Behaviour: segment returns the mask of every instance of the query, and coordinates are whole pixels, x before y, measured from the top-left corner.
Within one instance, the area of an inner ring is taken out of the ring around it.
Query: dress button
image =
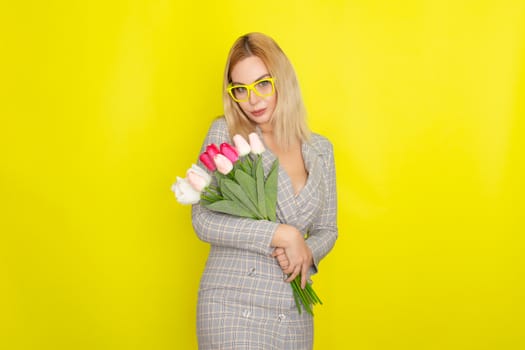
[[[251,267],[253,268],[250,268],[248,275],[252,277],[256,275],[256,271],[255,267]]]
[[[281,322],[286,319],[286,315],[284,314],[279,314],[278,317],[279,322]]]
[[[251,313],[250,311],[245,309],[244,311],[243,309],[242,316],[246,318],[250,317]]]

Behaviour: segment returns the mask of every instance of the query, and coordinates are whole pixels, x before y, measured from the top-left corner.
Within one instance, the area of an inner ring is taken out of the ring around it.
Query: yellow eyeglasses
[[[256,95],[260,97],[265,97],[270,96],[275,93],[274,78],[269,76],[268,78],[264,78],[254,82],[248,85],[234,85],[230,84],[227,89],[228,92],[234,101],[239,102],[247,102],[250,97],[250,91],[253,91]]]

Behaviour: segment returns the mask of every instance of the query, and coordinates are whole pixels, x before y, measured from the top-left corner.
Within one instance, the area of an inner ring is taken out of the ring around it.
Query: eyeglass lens
[[[262,97],[268,96],[268,95],[272,94],[273,90],[273,85],[271,80],[267,79],[264,79],[257,82],[253,85],[253,89],[256,93],[258,95]],[[232,92],[236,99],[245,100],[249,98],[249,86],[240,86],[232,88]]]

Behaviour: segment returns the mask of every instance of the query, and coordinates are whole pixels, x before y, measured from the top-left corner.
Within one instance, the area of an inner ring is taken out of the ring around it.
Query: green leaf
[[[235,170],[235,179],[240,186],[245,192],[250,200],[253,204],[253,205],[257,206],[257,201],[256,184],[255,180],[251,176],[240,169]]]
[[[279,164],[277,158],[273,164],[266,179],[265,186],[264,185],[265,194],[266,210],[268,217],[271,221],[276,221],[276,210],[277,194],[278,172]]]
[[[264,173],[262,161],[262,157],[258,155],[255,165],[255,171],[256,177],[255,177],[257,197],[257,206],[260,212],[263,217],[268,217],[267,212],[266,203],[265,196],[266,198],[264,178]],[[271,220],[274,221],[276,220]]]
[[[252,173],[252,166],[251,159],[248,154],[247,156],[242,157],[241,161],[238,163],[240,163],[240,167],[245,173],[250,174]]]
[[[221,195],[219,195],[219,193],[213,189],[209,187],[206,190],[201,193],[201,200],[204,200],[208,202],[215,202],[219,200],[223,199]]]
[[[213,211],[219,212],[232,215],[244,217],[249,218],[255,218],[254,215],[243,207],[237,202],[230,200],[222,200],[211,203],[207,202],[202,204],[207,208]]]
[[[243,190],[239,184],[230,179],[226,178],[221,181],[220,186],[222,190],[223,196],[237,202],[247,210],[253,213],[253,216],[258,219],[264,219],[258,211],[256,206],[251,202],[247,194]]]

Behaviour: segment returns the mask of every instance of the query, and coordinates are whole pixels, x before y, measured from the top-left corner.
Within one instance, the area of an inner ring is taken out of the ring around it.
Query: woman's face
[[[247,117],[261,127],[268,126],[275,108],[277,99],[277,93],[262,98],[252,91],[250,91],[249,98],[246,102],[238,102],[239,106]],[[264,78],[271,77],[263,61],[258,56],[250,56],[238,62],[231,70],[231,77],[233,85],[247,85]]]

